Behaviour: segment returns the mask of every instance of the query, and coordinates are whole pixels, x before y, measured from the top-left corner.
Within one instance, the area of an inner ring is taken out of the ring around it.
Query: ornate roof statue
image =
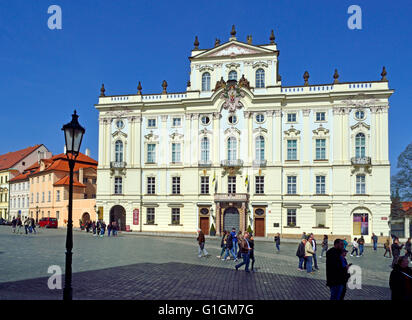
[[[102,86],[100,90],[101,93],[100,94],[101,97],[104,97],[105,95],[105,91],[104,84],[102,84]]]
[[[275,37],[274,32],[275,31],[271,30],[270,41],[271,44],[275,44],[275,43],[274,40],[275,42]]]
[[[191,83],[190,80],[188,80],[187,85],[187,87],[191,87]]]
[[[236,35],[235,25],[232,25],[232,29],[230,34],[231,34],[232,37],[235,37]]]
[[[248,44],[252,44],[252,35],[248,35],[247,38],[247,42]]]
[[[163,88],[162,94],[166,94],[167,93],[166,89],[168,85],[166,81],[167,80],[163,80],[162,86]]]
[[[334,80],[333,84],[334,83],[339,83],[339,79],[338,81],[339,75],[337,69],[335,69],[335,72],[333,76]]]
[[[141,82],[139,81],[137,89],[138,89],[138,95],[142,95],[141,89],[142,90]]]
[[[309,75],[308,70],[307,72],[306,70],[303,76],[305,83],[304,81],[304,86],[308,86],[310,84],[308,83]]]
[[[216,47],[220,45],[220,41],[217,37],[215,40],[215,45],[214,46]]]
[[[385,66],[384,65],[382,70],[381,77],[382,75],[381,81],[388,81],[386,77],[387,74]]]
[[[220,88],[224,88],[226,86],[226,82],[224,81],[223,77],[220,78],[222,79],[218,81],[217,80],[216,85],[214,90],[216,91],[220,89]]]
[[[239,86],[240,87],[246,88],[250,90],[250,86],[249,82],[244,76],[244,74],[243,73],[241,79],[240,79],[238,84]]]
[[[195,50],[199,49],[199,45],[198,36],[195,36],[194,46],[194,50]]]

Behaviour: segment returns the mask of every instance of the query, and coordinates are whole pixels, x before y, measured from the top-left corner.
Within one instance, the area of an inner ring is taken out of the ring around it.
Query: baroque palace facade
[[[161,94],[143,94],[140,82],[136,94],[106,96],[103,84],[97,107],[99,114],[99,146],[97,204],[101,216],[106,222],[116,220],[122,228],[136,231],[193,233],[200,227],[207,235],[213,223],[218,234],[233,227],[244,231],[250,225],[256,236],[272,236],[278,232],[284,237],[298,237],[303,231],[321,235],[353,237],[363,235],[368,242],[373,231],[377,236],[389,236],[388,218],[390,211],[390,164],[388,158],[388,99],[394,91],[388,88],[385,67],[379,81],[340,82],[337,69],[330,84],[309,84],[309,72],[303,73],[304,84],[295,86],[282,86],[278,59],[279,53],[272,30],[268,44],[258,45],[252,44],[252,37],[248,35],[246,43],[237,40],[234,26],[228,41],[222,44],[217,38],[213,49],[200,49],[197,37],[190,58],[190,78],[185,92],[167,93],[167,82],[163,81]]]

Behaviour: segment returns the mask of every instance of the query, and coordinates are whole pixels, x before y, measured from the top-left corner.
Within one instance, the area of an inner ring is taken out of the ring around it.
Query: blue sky
[[[213,48],[215,37],[227,42],[232,24],[236,25],[238,39],[244,42],[250,33],[254,44],[261,44],[269,42],[270,29],[274,29],[280,55],[280,70],[283,85],[303,85],[302,75],[306,69],[310,74],[309,83],[332,83],[334,68],[338,69],[341,81],[358,81],[379,80],[382,66],[386,65],[390,88],[397,90],[390,100],[389,122],[391,167],[396,168],[398,154],[412,141],[410,129],[412,90],[412,66],[410,60],[412,56],[411,25],[412,1],[396,1],[394,5],[387,1],[354,0],[350,1],[338,0],[204,1],[162,1],[44,0],[0,0],[0,55],[1,133],[0,154],[43,142],[53,153],[62,153],[64,144],[61,126],[70,120],[74,107],[80,116],[79,121],[87,129],[82,148],[91,148],[91,155],[97,159],[98,145],[98,113],[94,106],[98,101],[100,85],[104,82],[107,94],[135,94],[138,81],[142,81],[143,93],[160,93],[162,80],[167,79],[169,92],[184,91],[189,75],[189,55],[193,47],[194,37],[198,35],[201,48]],[[351,30],[347,27],[348,7],[357,3],[362,9],[362,30]],[[63,30],[48,30],[48,7],[55,4],[62,8]]]

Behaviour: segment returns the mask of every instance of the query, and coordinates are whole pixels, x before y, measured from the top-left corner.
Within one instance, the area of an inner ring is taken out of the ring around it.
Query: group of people
[[[93,236],[97,236],[104,237],[107,228],[107,235],[109,238],[111,233],[113,237],[114,237],[118,235],[118,230],[119,230],[117,222],[115,221],[112,222],[107,225],[106,224],[103,220],[98,220],[97,222],[93,221],[90,221],[86,222],[85,227],[87,233],[91,232],[92,230]]]
[[[12,228],[12,232],[18,234],[22,234],[22,228],[24,225],[25,234],[32,233],[37,233],[36,230],[36,223],[34,219],[34,218],[25,217],[27,218],[22,223],[22,219],[19,217],[15,218],[14,216],[11,223]]]
[[[307,270],[307,273],[314,273],[319,270],[317,262],[317,253],[318,247],[315,239],[313,233],[312,233],[307,236],[303,232],[301,239],[301,241],[298,246],[297,250],[296,255],[299,259],[298,270],[301,271]],[[326,249],[325,248],[325,237],[323,243],[322,241],[322,245],[323,251],[322,249],[320,259],[327,248],[327,235],[326,238]]]

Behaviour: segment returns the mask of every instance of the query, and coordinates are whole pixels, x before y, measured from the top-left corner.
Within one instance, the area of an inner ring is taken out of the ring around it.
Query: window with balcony
[[[287,193],[290,194],[296,194],[297,192],[297,177],[295,176],[288,176],[287,179]]]
[[[355,149],[356,158],[364,158],[366,155],[366,146],[365,135],[362,133],[358,133],[355,138],[355,145],[356,151]]]
[[[356,178],[356,194],[365,194],[366,192],[366,179],[365,175],[357,175]]]
[[[172,194],[180,194],[180,177],[172,177]]]
[[[155,208],[147,208],[146,211],[146,223],[149,224],[155,224]]]
[[[171,221],[173,225],[179,225],[180,223],[180,208],[172,208],[172,221]]]
[[[116,194],[122,194],[122,178],[120,177],[115,177],[114,192]]]
[[[228,193],[231,194],[235,194],[236,192],[236,176],[229,176],[228,179]]]
[[[201,176],[201,194],[209,194],[209,177],[207,176]]]
[[[297,140],[288,140],[287,143],[287,160],[297,160]]]
[[[326,192],[326,186],[325,182],[326,178],[325,176],[316,176],[316,194],[325,194]]]
[[[316,139],[316,160],[325,160],[326,158],[326,139]]]
[[[257,162],[260,162],[265,160],[265,141],[263,136],[258,136],[256,139],[255,143],[256,151],[255,149],[256,155],[255,154]]]
[[[255,179],[255,188],[256,194],[264,194],[264,177],[262,176],[256,176]]]
[[[231,161],[237,160],[237,141],[235,137],[231,137],[228,139],[227,146],[227,158],[230,162]]]
[[[117,140],[115,144],[115,162],[120,163],[118,162],[123,162],[123,142],[119,140]]]
[[[150,194],[155,194],[155,177],[147,177],[147,193]]]

